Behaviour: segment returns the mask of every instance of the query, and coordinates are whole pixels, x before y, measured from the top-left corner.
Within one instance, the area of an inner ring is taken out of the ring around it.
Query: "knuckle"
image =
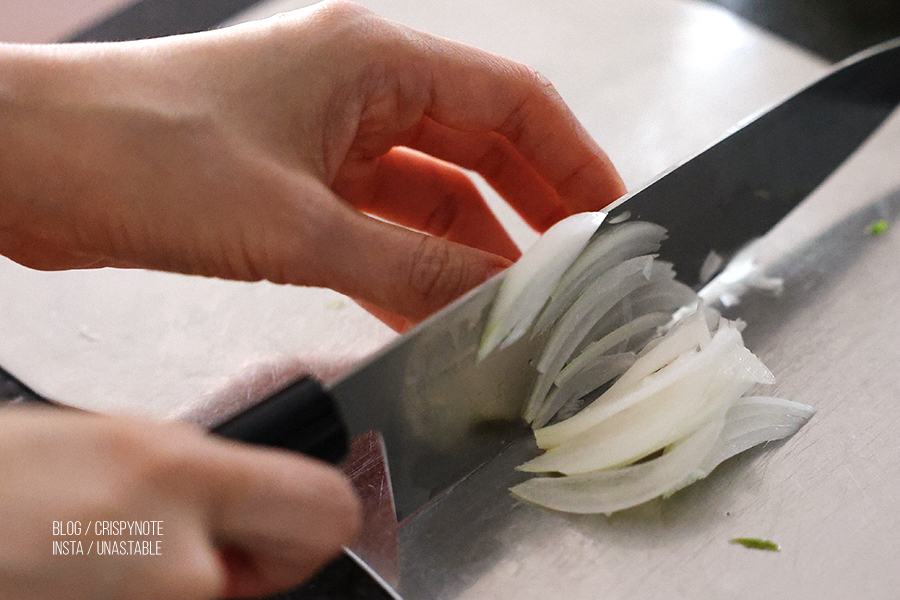
[[[423,318],[441,306],[452,300],[464,291],[463,286],[465,270],[463,262],[455,257],[445,241],[431,236],[423,236],[411,260],[408,283],[411,291],[419,300],[420,314],[409,315],[414,318]]]
[[[424,227],[424,230],[436,236],[441,237],[450,231],[459,216],[458,204],[455,195],[450,194],[440,202],[436,206],[427,217]]]
[[[497,179],[509,167],[510,156],[498,138],[493,138],[491,143],[483,153],[478,157],[473,165],[473,170],[489,181]]]
[[[348,0],[329,0],[316,5],[309,10],[300,10],[281,13],[267,20],[271,32],[276,33],[291,44],[298,38],[298,28],[306,21],[315,22],[318,28],[339,43],[347,43],[343,36],[354,36],[357,32],[357,28],[380,20],[375,13],[356,3]]]
[[[529,66],[523,66],[524,73],[524,77],[529,84],[534,88],[546,92],[555,94],[556,92],[555,88],[549,79],[545,76],[537,69]]]
[[[330,0],[322,4],[322,10],[343,18],[357,18],[361,16],[370,16],[375,14],[361,5],[355,2],[348,0]]]
[[[513,77],[519,80],[527,91],[531,94],[535,93],[555,98],[559,95],[553,83],[536,68],[526,64],[519,63],[515,63],[513,70]]]

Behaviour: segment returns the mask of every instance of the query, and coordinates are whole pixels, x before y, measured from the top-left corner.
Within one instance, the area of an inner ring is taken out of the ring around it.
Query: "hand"
[[[0,136],[8,152],[0,152],[1,253],[39,269],[106,266],[141,267],[228,278],[329,287],[400,317],[395,326],[417,321],[517,259],[519,252],[459,166],[479,172],[539,232],[571,212],[599,209],[623,193],[621,179],[548,82],[525,66],[466,46],[401,27],[348,2],[331,2],[263,21],[207,33],[131,43],[60,46],[0,46]]]
[[[359,525],[359,505],[347,480],[328,466],[297,455],[250,447],[210,437],[183,425],[144,423],[122,419],[58,411],[16,408],[0,410],[0,465],[4,474],[0,485],[0,594],[3,598],[75,600],[105,598],[124,600],[203,600],[223,596],[247,597],[273,593],[300,582],[337,554],[354,536]],[[88,554],[89,543],[135,539],[125,536],[96,536],[96,526],[78,536],[53,536],[52,521],[79,522],[86,530],[89,522],[116,521],[162,521],[162,536],[141,539],[160,540],[159,556],[134,556]],[[84,555],[53,555],[51,543],[75,538],[82,543]]]

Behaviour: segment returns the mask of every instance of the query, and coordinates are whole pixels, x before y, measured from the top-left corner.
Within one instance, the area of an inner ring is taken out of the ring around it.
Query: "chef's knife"
[[[507,442],[526,431],[517,416],[535,373],[528,363],[537,350],[527,338],[476,363],[475,357],[487,315],[503,276],[485,283],[399,339],[366,364],[337,382],[327,392],[312,380],[304,379],[216,430],[231,437],[316,452],[307,442],[313,441],[333,460],[349,438],[374,429],[383,434],[399,517],[410,515],[427,501],[496,455]],[[822,182],[890,115],[900,100],[900,39],[853,57],[793,97],[753,119],[705,151],[612,205],[608,222],[624,216],[658,223],[670,231],[660,257],[673,263],[680,280],[698,286],[701,266],[711,250],[726,258],[753,239],[763,235]],[[316,432],[320,438],[306,436],[306,431]]]

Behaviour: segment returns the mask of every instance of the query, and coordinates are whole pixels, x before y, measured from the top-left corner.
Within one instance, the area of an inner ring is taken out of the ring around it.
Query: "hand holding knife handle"
[[[348,434],[340,415],[337,405],[325,389],[311,377],[303,377],[291,383],[254,406],[212,429],[212,433],[228,438],[250,443],[292,450],[338,465],[346,457],[349,447]]]
[[[349,447],[348,433],[335,402],[325,389],[311,377],[301,377],[250,408],[211,430],[214,434],[244,442],[296,451],[337,465],[346,457]],[[320,600],[341,598],[351,600],[395,600],[399,598],[382,579],[352,553],[346,551],[311,580],[298,589],[272,596],[266,600]]]

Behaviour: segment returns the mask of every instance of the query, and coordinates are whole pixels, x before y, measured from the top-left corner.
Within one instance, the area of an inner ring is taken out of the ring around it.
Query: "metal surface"
[[[669,240],[662,249],[660,257],[674,263],[679,279],[691,285],[699,283],[701,267],[711,250],[727,259],[753,239],[763,235],[789,212],[843,162],[894,109],[900,100],[900,41],[892,41],[844,61],[830,74],[731,134],[704,152],[672,170],[645,188],[622,200],[610,212],[610,222],[620,215],[661,224],[669,230]]]
[[[486,317],[501,279],[497,277],[459,300],[389,346],[371,361],[334,385],[330,391],[341,406],[349,431],[354,435],[374,429],[383,435],[398,515],[401,519],[411,514],[437,493],[451,485],[496,454],[511,440],[521,436],[526,430],[520,419],[521,400],[531,384],[527,360],[534,352],[524,344],[517,344],[476,364],[476,353]]]
[[[667,228],[670,237],[661,250],[661,258],[672,261],[681,280],[696,285],[701,265],[712,249],[727,257],[774,226],[843,162],[900,103],[900,43],[894,42],[838,67],[835,71],[638,192],[624,198],[611,213],[655,222]],[[373,428],[383,434],[399,516],[405,517],[490,458],[527,430],[519,423],[520,408],[537,373],[530,364],[543,340],[528,337],[479,363],[475,360],[486,318],[499,283],[499,277],[477,289],[397,341],[368,364],[339,381],[330,391],[341,405],[351,434],[359,435]]]

